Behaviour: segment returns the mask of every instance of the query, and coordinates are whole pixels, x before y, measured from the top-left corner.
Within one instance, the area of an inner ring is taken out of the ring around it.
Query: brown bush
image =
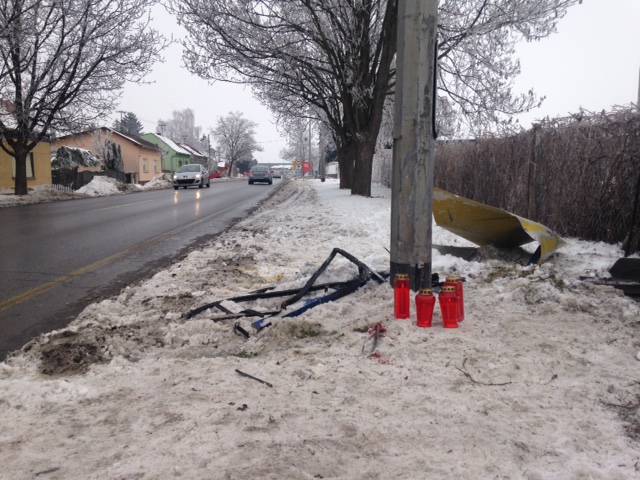
[[[505,209],[547,225],[562,235],[611,242],[627,241],[629,252],[640,249],[640,207],[637,200],[640,188],[640,112],[630,109],[618,109],[608,113],[583,113],[562,119],[547,120],[528,131],[509,137],[439,143],[435,168],[435,183],[439,187],[475,200]]]

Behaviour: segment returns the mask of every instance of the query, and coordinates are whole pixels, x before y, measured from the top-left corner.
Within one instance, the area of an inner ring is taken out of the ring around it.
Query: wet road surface
[[[196,243],[221,232],[236,220],[245,216],[272,192],[275,186],[261,185],[248,186],[246,181],[216,182],[209,189],[165,190],[6,208],[0,208],[0,362],[11,351],[18,348],[38,334],[65,326],[89,303],[115,293],[132,282],[150,275],[177,258],[178,254]]]

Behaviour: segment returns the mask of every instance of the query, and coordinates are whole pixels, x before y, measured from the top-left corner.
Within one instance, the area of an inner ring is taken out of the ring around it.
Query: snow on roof
[[[181,147],[188,151],[191,155],[206,158],[207,156],[196,149],[186,144],[180,144]]]
[[[110,131],[110,132],[118,135],[138,145],[145,147],[147,145],[143,145],[140,141],[133,138],[125,134],[115,130],[109,127],[102,127],[105,129]]]
[[[147,141],[142,138],[138,137],[134,137],[127,135],[115,130],[108,127],[103,127],[120,136],[144,148],[157,150],[158,149],[157,145]]]
[[[104,130],[109,132],[109,133],[117,135],[143,148],[157,150],[158,148],[156,145],[141,138],[130,136],[122,133],[109,127],[96,127],[80,132],[73,133],[61,136],[56,138],[56,142],[61,142],[65,140],[63,139],[74,137],[78,135],[82,135],[91,133],[100,130]]]
[[[187,150],[180,146],[175,142],[169,138],[159,134],[155,133],[154,135],[169,147],[177,153],[178,153],[191,156],[191,153]]]

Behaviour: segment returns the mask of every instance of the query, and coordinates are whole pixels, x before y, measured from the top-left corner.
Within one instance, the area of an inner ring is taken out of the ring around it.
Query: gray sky
[[[565,115],[582,107],[592,110],[608,109],[612,106],[637,101],[640,60],[640,0],[585,0],[582,5],[574,6],[559,24],[557,33],[540,42],[520,44],[517,51],[522,65],[522,74],[515,82],[520,92],[533,88],[540,95],[547,96],[542,108],[521,115],[520,120],[523,126],[529,126],[532,120],[546,116]],[[258,161],[277,161],[286,141],[276,129],[275,121],[269,111],[253,98],[249,89],[242,86],[218,82],[211,84],[191,74],[182,66],[180,45],[172,45],[165,54],[165,62],[158,65],[146,80],[151,83],[140,85],[128,84],[124,89],[119,109],[136,113],[147,131],[154,131],[158,119],[169,119],[173,110],[191,108],[195,113],[196,121],[205,131],[214,126],[218,117],[232,111],[241,111],[248,118],[258,123],[257,138],[265,150],[256,154]],[[159,7],[154,12],[155,27],[168,36],[180,38],[182,34],[173,18]]]
[[[557,33],[540,42],[522,43],[518,49],[522,72],[516,83],[520,91],[525,91],[532,87],[539,95],[547,97],[541,108],[521,115],[520,120],[523,126],[529,126],[532,120],[547,116],[563,116],[576,111],[581,107],[596,111],[637,101],[640,63],[640,0],[585,0],[582,5],[573,6],[557,26]]]

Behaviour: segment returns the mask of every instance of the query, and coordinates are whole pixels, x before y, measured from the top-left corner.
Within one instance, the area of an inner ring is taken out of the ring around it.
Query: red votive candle
[[[448,276],[445,282],[445,286],[452,286],[456,289],[455,291],[457,299],[458,311],[458,322],[462,322],[464,319],[464,291],[462,278],[460,276],[452,275],[453,276]]]
[[[455,287],[451,286],[443,286],[439,297],[439,301],[442,314],[444,328],[458,328],[458,308]]]
[[[395,319],[410,319],[410,283],[409,276],[405,274],[397,274],[394,278],[394,301]]]
[[[417,320],[416,325],[420,328],[430,328],[432,324],[433,313],[435,304],[435,298],[431,289],[421,289],[415,298]]]

